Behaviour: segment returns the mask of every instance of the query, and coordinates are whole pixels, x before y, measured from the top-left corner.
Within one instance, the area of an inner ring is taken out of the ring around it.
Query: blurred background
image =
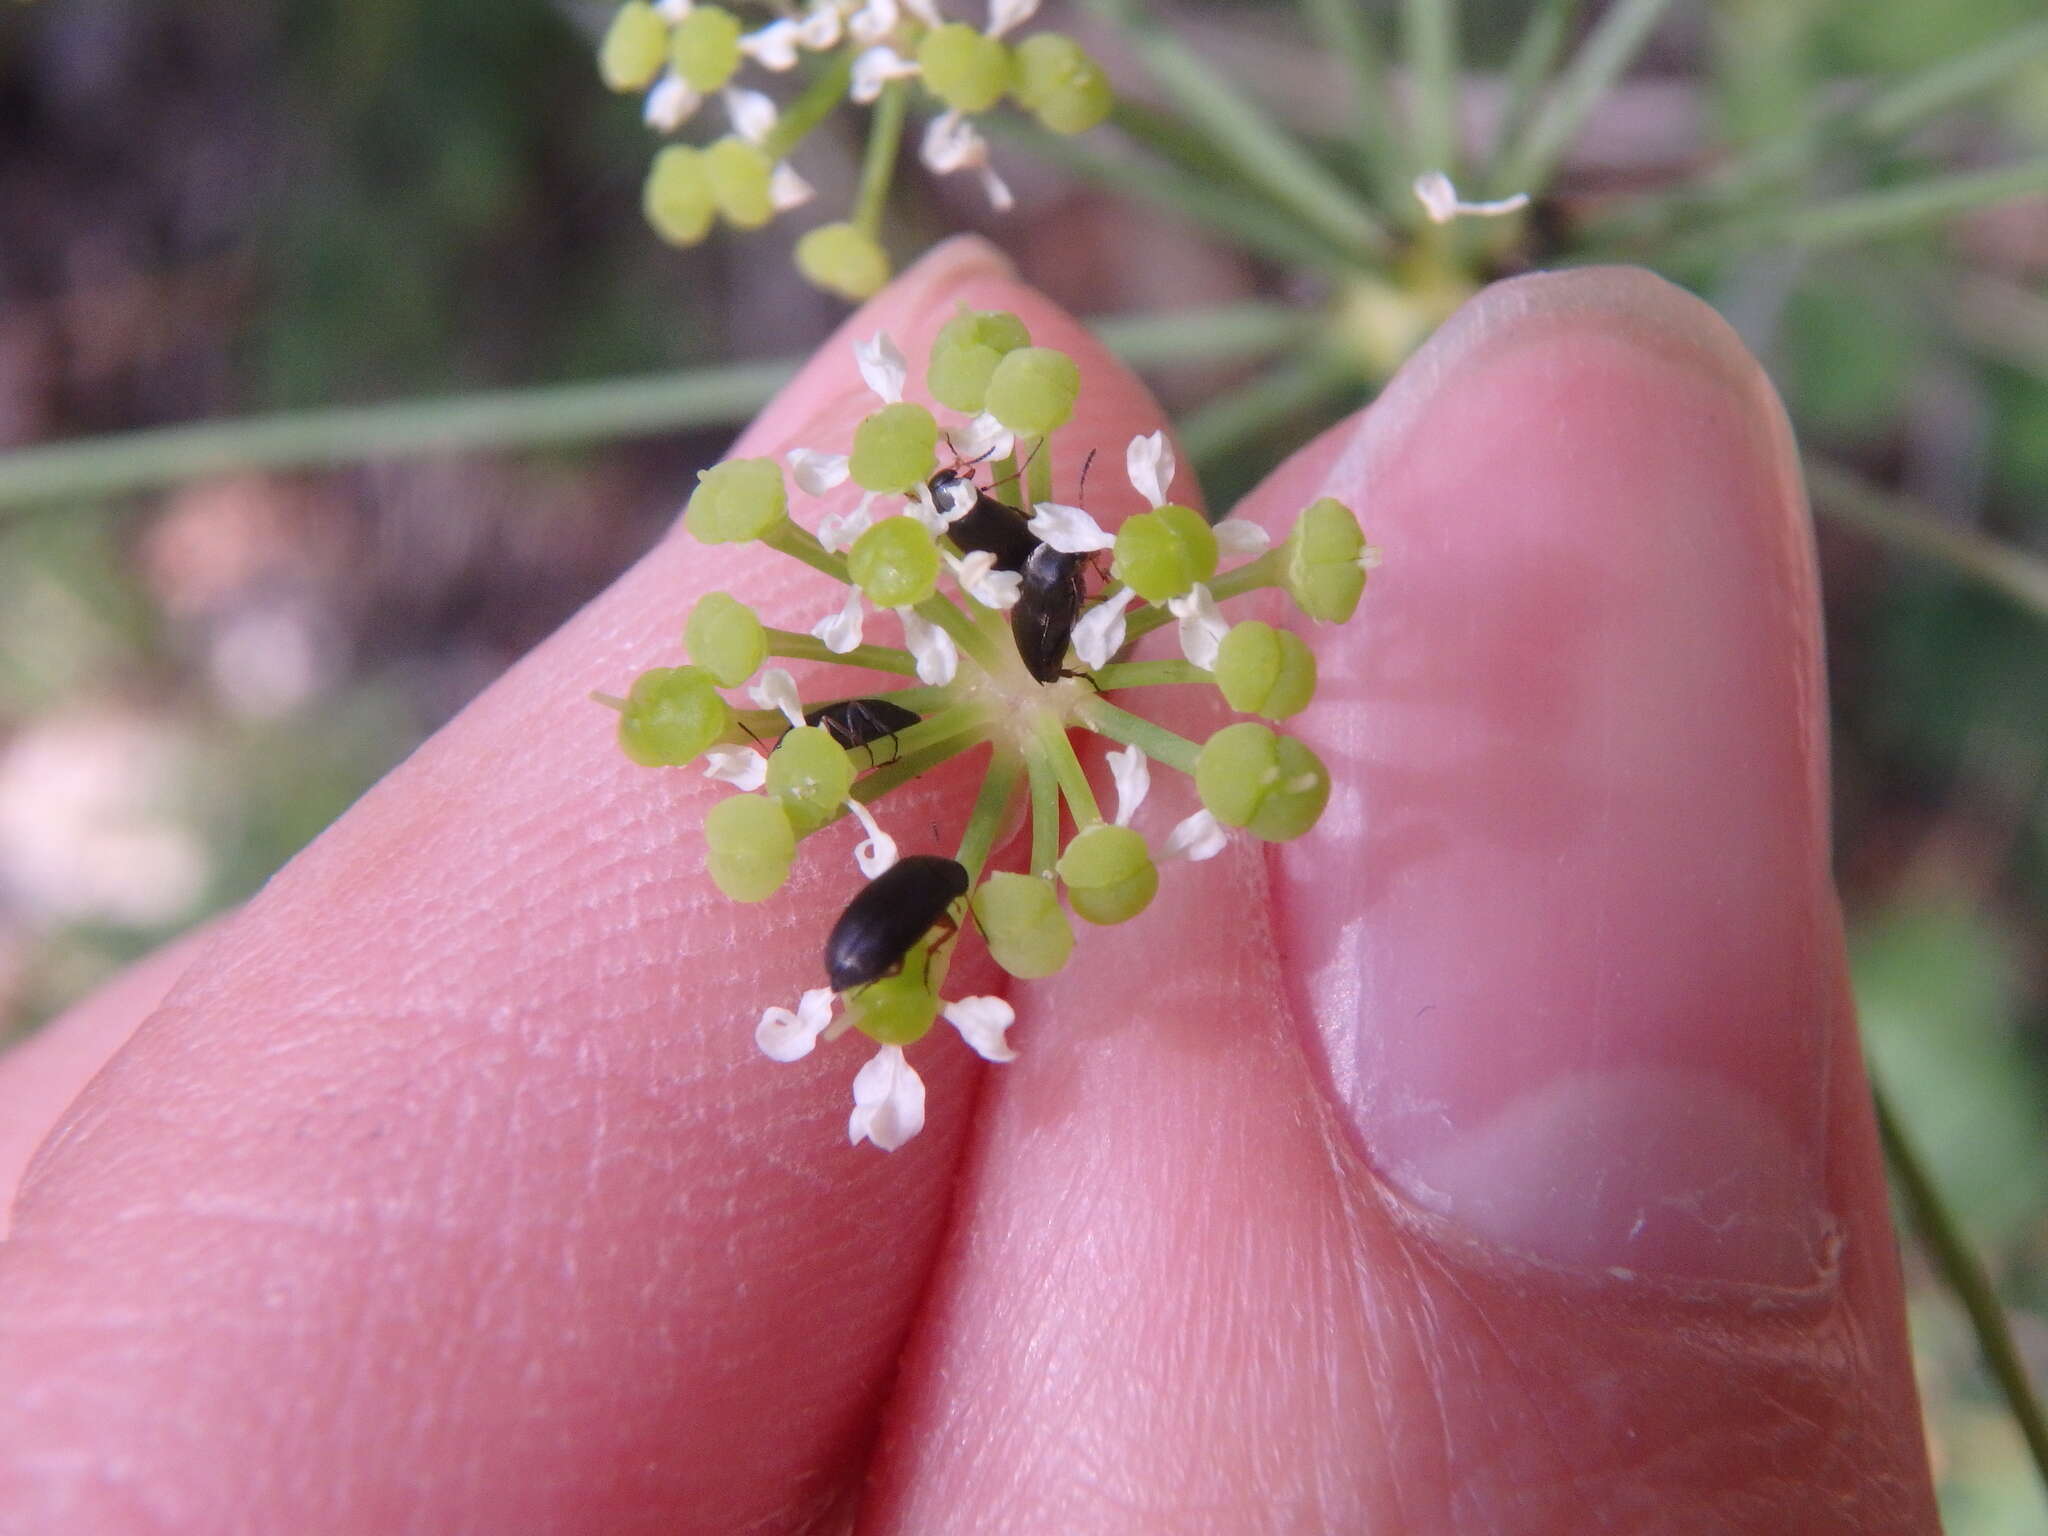
[[[650,141],[631,104],[603,92],[590,55],[610,8],[527,0],[482,9],[387,0],[227,7],[201,0],[41,0],[0,10],[0,1041],[23,1036],[134,956],[245,897],[387,768],[649,545],[754,402],[846,313],[789,268],[792,233],[844,209],[860,150],[856,117],[804,148],[823,212],[684,253],[658,243],[638,209]],[[1716,302],[1769,364],[1815,460],[1833,692],[1838,861],[1870,1054],[1964,1231],[1986,1259],[2036,1379],[2048,1373],[2048,326],[2048,195],[2010,195],[1823,250],[1731,218],[1630,234],[1627,211],[1796,134],[1818,108],[2012,41],[2034,60],[1896,136],[1813,162],[1781,209],[1979,166],[2040,164],[2048,143],[2048,61],[2035,0],[1734,0],[1662,6],[1632,69],[1587,118],[1533,219],[1469,273],[1633,254]],[[1218,509],[1280,456],[1356,404],[1456,291],[1396,257],[1365,281],[1282,259],[1105,185],[1146,122],[1124,116],[1084,161],[1020,138],[996,147],[1020,208],[998,221],[969,185],[933,185],[907,161],[890,219],[899,258],[955,227],[988,231],[1042,289],[1116,335],[1183,424]],[[1949,1528],[1967,1536],[2048,1529],[2048,1503],[1952,1295],[1909,1243],[1917,1347]],[[1326,48],[1282,6],[1152,7],[1341,172],[1344,88]],[[1614,8],[1468,2],[1459,32],[1467,137],[1482,141],[1502,112],[1526,24],[1553,17],[1568,49]],[[213,438],[96,445],[55,458],[6,451],[155,427],[414,401],[367,417],[298,416]],[[1155,95],[1128,36],[1054,12],[1102,56],[1136,113]],[[1326,312],[1352,317],[1346,356],[1270,360]],[[533,398],[493,392],[624,380],[631,390]],[[421,443],[490,440],[497,451],[420,452]],[[1393,3],[1364,11],[1397,32]]]

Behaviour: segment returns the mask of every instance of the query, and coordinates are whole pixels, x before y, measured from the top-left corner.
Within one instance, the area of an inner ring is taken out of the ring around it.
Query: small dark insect
[[[830,703],[806,712],[804,718],[806,725],[824,728],[842,748],[850,750],[889,737],[918,723],[921,717],[914,712],[890,701],[877,698],[857,698]]]
[[[848,905],[830,932],[825,949],[825,967],[831,986],[840,993],[898,973],[909,950],[946,917],[947,909],[968,891],[969,877],[965,867],[953,859],[935,855],[909,855],[872,880]]]
[[[972,476],[956,469],[942,471],[928,483],[936,501],[944,508],[948,490],[963,484],[975,493],[973,507],[947,527],[947,534],[963,553],[984,551],[994,556],[996,569],[1019,572],[1039,542],[1028,530],[1027,520],[1021,510],[1002,502],[974,483]]]
[[[1045,544],[1032,551],[1023,568],[1019,600],[1011,611],[1011,625],[1016,646],[1027,670],[1039,683],[1057,682],[1084,596],[1083,571],[1086,556],[1061,552]]]

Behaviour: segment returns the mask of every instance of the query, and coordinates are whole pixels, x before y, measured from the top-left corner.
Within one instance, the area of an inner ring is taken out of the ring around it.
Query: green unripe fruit
[[[643,766],[677,766],[691,762],[722,737],[731,723],[728,707],[716,691],[713,676],[699,666],[649,669],[633,681],[617,729],[621,748],[632,761]]]
[[[1035,979],[1053,975],[1064,967],[1075,943],[1071,928],[1050,880],[1009,871],[990,875],[974,894],[973,910],[993,958],[1010,974],[1021,979]]]
[[[1114,99],[1110,82],[1099,64],[1068,36],[1042,31],[1022,41],[1014,51],[1012,96],[1054,133],[1078,134],[1099,125],[1110,113]]]
[[[1075,913],[1091,923],[1102,925],[1122,922],[1141,913],[1156,893],[1159,875],[1141,836],[1130,828],[1098,823],[1079,832],[1068,844],[1057,864],[1058,875],[1067,886],[1069,901]]]
[[[773,164],[761,148],[742,139],[730,136],[717,140],[704,151],[704,161],[717,211],[733,226],[750,230],[765,226],[775,216],[770,191]]]
[[[929,410],[918,404],[899,402],[885,405],[869,415],[857,426],[848,468],[851,477],[862,489],[885,494],[910,492],[930,477],[936,468],[937,423]]]
[[[926,966],[918,961],[918,951],[913,951],[900,974],[880,979],[849,994],[847,1000],[854,1026],[882,1045],[905,1046],[923,1037],[933,1026],[940,1010],[940,1000],[929,990],[924,977]]]
[[[607,88],[617,92],[639,91],[650,85],[662,69],[667,49],[667,26],[653,6],[645,0],[630,0],[615,13],[599,49],[600,74]]]
[[[821,727],[807,726],[789,729],[768,758],[765,786],[767,793],[779,801],[798,832],[814,831],[833,818],[847,798],[854,779],[854,769],[846,753],[829,731]]]
[[[1244,722],[1219,729],[1204,746],[1195,764],[1195,783],[1202,802],[1221,823],[1246,829],[1266,841],[1283,841],[1302,835],[1314,825],[1328,801],[1329,779],[1323,764],[1308,747],[1255,722]]]
[[[1064,353],[1050,348],[1022,347],[1004,354],[988,379],[984,407],[1012,432],[1025,436],[1042,437],[1064,424],[1071,416],[1079,387],[1078,366]]]
[[[930,532],[921,523],[905,514],[883,519],[861,534],[848,553],[848,568],[851,579],[876,607],[891,608],[915,605],[934,593],[941,561]]]
[[[734,15],[718,6],[696,5],[676,23],[669,37],[670,60],[677,74],[693,90],[701,94],[717,90],[728,82],[740,64],[741,23]]]
[[[686,531],[705,543],[744,542],[759,538],[783,521],[787,511],[787,496],[780,466],[770,458],[729,460],[699,474],[699,482],[683,514]]]
[[[1232,709],[1280,720],[1301,710],[1312,700],[1317,678],[1315,656],[1298,636],[1253,619],[1233,626],[1222,640],[1213,670],[1216,681]]]
[[[795,245],[795,261],[801,275],[814,286],[856,303],[874,295],[888,280],[891,269],[887,255],[873,238],[848,222],[827,224],[806,232]]]
[[[1348,620],[1355,610],[1367,578],[1360,560],[1366,543],[1354,513],[1333,498],[1325,497],[1310,504],[1300,516],[1285,545],[1286,584],[1300,609],[1311,618],[1336,622]]]
[[[686,624],[684,638],[686,650],[693,661],[709,672],[721,687],[738,687],[750,680],[766,657],[767,647],[764,628],[754,610],[725,592],[712,592],[696,603]]]
[[[759,794],[742,794],[720,801],[707,813],[704,825],[707,869],[720,890],[730,899],[747,902],[766,900],[786,881],[796,851],[796,834],[780,803]]]
[[[950,408],[970,415],[984,409],[988,380],[1005,354],[1029,345],[1029,335],[1021,319],[1007,312],[964,312],[943,326],[932,344],[926,382],[935,399]]]
[[[1126,520],[1116,536],[1112,573],[1150,603],[1158,603],[1187,594],[1197,582],[1206,582],[1214,575],[1219,557],[1216,537],[1206,520],[1191,508],[1170,503]]]
[[[716,211],[716,203],[704,153],[688,145],[670,145],[656,154],[643,187],[643,212],[661,239],[686,248],[701,241],[710,230]]]
[[[999,39],[988,37],[969,24],[946,23],[928,31],[917,49],[917,61],[926,87],[949,108],[966,113],[978,113],[993,107],[1003,96],[1011,83],[1009,51]]]

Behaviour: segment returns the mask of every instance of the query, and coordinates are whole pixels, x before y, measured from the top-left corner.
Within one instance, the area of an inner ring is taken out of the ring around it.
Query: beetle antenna
[[[1076,492],[1077,503],[1085,505],[1085,485],[1089,470],[1096,455],[1097,450],[1091,449],[1084,462]]]

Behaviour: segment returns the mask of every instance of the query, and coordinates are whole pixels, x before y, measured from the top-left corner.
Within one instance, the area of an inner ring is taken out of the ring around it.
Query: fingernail
[[[1324,490],[1356,506],[1384,555],[1356,620],[1322,647],[1323,684],[1299,731],[1330,763],[1339,788],[1322,827],[1278,856],[1283,927],[1336,1094],[1379,1174],[1408,1202],[1475,1237],[1546,1263],[1711,1281],[1811,1285],[1830,1261],[1823,1130],[1829,1038],[1847,1020],[1838,921],[1828,874],[1817,598],[1796,459],[1774,395],[1727,329],[1704,305],[1644,273],[1591,271],[1505,283],[1481,297],[1408,367],[1337,455]]]

